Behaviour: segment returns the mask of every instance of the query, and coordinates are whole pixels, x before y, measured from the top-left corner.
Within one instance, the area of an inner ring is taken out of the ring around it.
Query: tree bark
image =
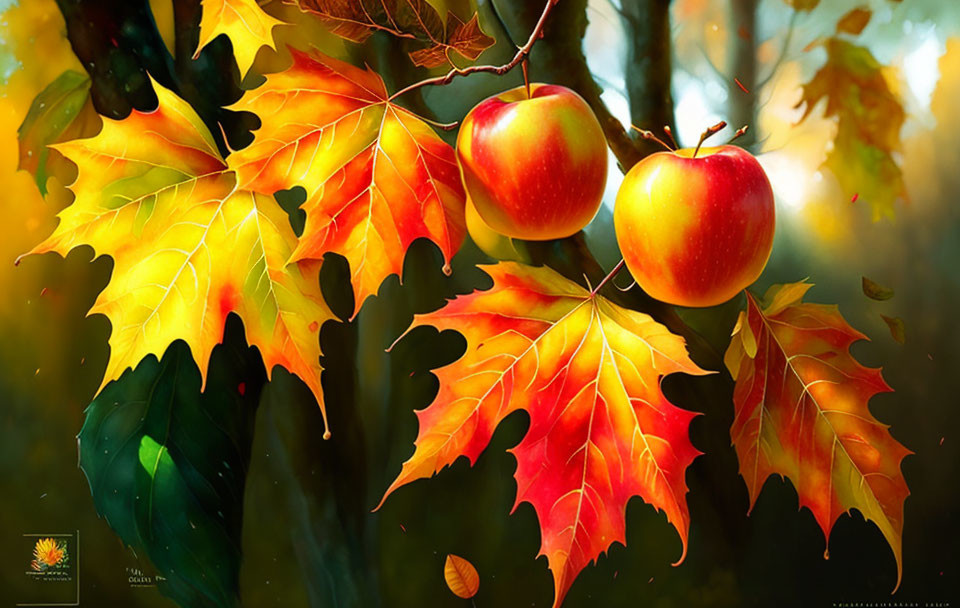
[[[628,44],[625,80],[633,125],[659,133],[665,125],[675,129],[674,105],[672,95],[672,61],[670,19],[670,0],[623,0],[621,12],[625,27]],[[643,139],[638,146],[645,155],[661,150],[659,144]]]
[[[728,121],[734,129],[748,124],[751,128],[738,141],[738,145],[750,150],[756,143],[756,96],[758,84],[756,52],[757,43],[756,32],[756,21],[758,0],[731,0],[731,7],[729,19],[729,29],[731,37],[730,51],[727,70],[730,76],[728,84]],[[737,80],[742,86],[737,87]]]

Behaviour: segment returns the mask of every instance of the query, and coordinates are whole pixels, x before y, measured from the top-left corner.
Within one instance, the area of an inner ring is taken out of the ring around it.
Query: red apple
[[[757,279],[769,258],[775,231],[775,208],[771,185],[761,166],[751,154],[738,147],[728,145],[701,149],[696,154],[690,149],[656,153],[645,158],[629,171],[617,195],[614,213],[616,235],[626,265],[641,288],[656,299],[681,306],[702,307],[717,305],[730,299]]]
[[[589,106],[577,93],[565,87],[545,84],[531,84],[529,98],[525,87],[519,87],[482,101],[464,119],[457,141],[457,152],[464,186],[484,222],[495,231],[510,237],[531,240],[545,240],[571,236],[592,221],[601,203],[607,177],[607,146],[601,127]]]

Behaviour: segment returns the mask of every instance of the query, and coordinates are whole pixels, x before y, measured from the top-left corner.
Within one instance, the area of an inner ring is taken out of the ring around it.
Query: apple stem
[[[640,134],[643,139],[647,140],[651,140],[656,142],[663,146],[667,151],[675,151],[675,149],[671,147],[656,136],[653,132],[643,129],[631,124],[631,128],[635,130]]]
[[[521,67],[526,91],[526,95],[527,99],[531,99],[530,84],[528,72],[528,68],[529,60],[525,56],[521,63]]]
[[[714,135],[726,127],[727,123],[724,121],[720,121],[703,132],[691,158],[695,158],[705,140]]]
[[[591,290],[590,297],[594,297],[604,285],[608,282],[622,269],[625,264],[625,260],[621,259],[619,262],[609,274],[605,276],[597,286]]]
[[[729,144],[745,134],[749,130],[749,125],[744,125],[736,131],[731,139],[727,143]]]
[[[664,125],[663,129],[673,145],[674,150],[678,149],[679,147],[676,140],[673,135],[672,130],[669,125]]]

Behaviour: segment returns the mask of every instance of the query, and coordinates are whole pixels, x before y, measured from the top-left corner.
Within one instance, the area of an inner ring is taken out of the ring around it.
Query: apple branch
[[[499,75],[503,75],[524,62],[529,55],[536,41],[542,37],[543,30],[552,9],[558,4],[560,0],[547,0],[541,15],[527,42],[519,48],[513,58],[508,62],[499,66],[489,65],[477,65],[460,68],[455,66],[443,76],[429,78],[410,85],[391,95],[389,101],[425,86],[442,85],[449,84],[456,76],[465,76],[475,73],[493,73]]]

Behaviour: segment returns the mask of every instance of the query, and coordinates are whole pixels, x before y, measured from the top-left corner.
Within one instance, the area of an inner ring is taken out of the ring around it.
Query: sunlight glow
[[[938,59],[943,53],[945,49],[935,32],[935,26],[931,24],[923,24],[928,31],[924,36],[924,41],[907,54],[903,61],[903,76],[912,93],[924,108],[929,108],[932,95],[940,76],[938,64]],[[918,27],[906,21],[905,28],[909,25],[913,30]]]

